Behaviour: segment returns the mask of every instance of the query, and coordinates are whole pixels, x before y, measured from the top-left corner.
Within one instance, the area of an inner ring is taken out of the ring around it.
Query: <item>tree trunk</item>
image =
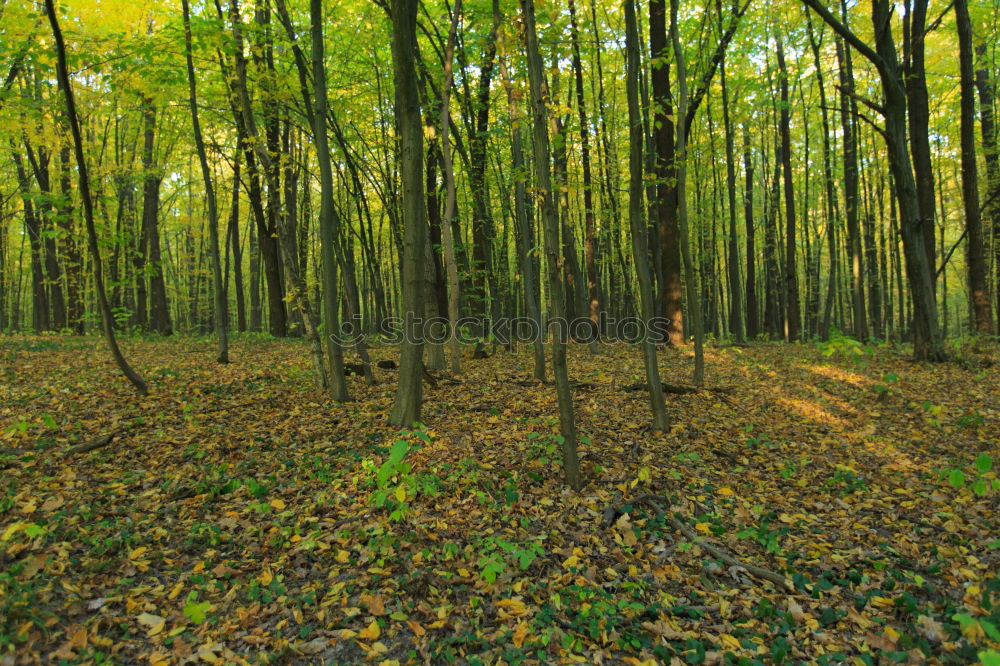
[[[326,346],[331,368],[330,385],[334,399],[341,402],[349,399],[343,364],[343,353],[337,336],[340,332],[338,308],[336,248],[335,244],[339,238],[340,219],[334,207],[332,171],[326,123],[327,113],[327,88],[324,55],[322,0],[310,0],[312,63],[314,86],[314,124],[313,131],[320,173],[321,195],[319,224],[320,228],[323,294],[323,315]],[[305,280],[302,274],[303,288]]]
[[[687,76],[684,55],[679,36],[678,17],[678,8],[679,0],[670,0],[670,35],[677,67],[679,105],[678,114],[677,143],[675,153],[678,164],[677,171],[677,217],[681,249],[686,277],[686,286],[688,305],[692,321],[692,331],[694,339],[695,365],[693,376],[693,383],[700,388],[704,383],[704,359],[703,346],[704,330],[700,302],[698,298],[690,248],[687,218],[686,189],[687,155],[687,117],[688,107]]]
[[[652,325],[655,315],[655,308],[649,263],[646,227],[643,215],[642,149],[643,145],[642,127],[638,95],[640,68],[640,51],[634,0],[625,0],[626,56],[626,81],[629,127],[630,150],[629,155],[629,218],[632,241],[633,256],[639,288],[641,312],[646,331],[641,343],[654,429],[664,431],[668,426],[662,383],[660,377],[655,344],[656,340],[652,336]]]
[[[402,427],[410,427],[419,420],[422,397],[423,345],[421,320],[423,313],[424,245],[426,233],[426,214],[423,187],[423,136],[415,69],[417,0],[392,0],[392,48],[395,89],[394,111],[399,142],[402,189],[402,216],[404,240],[402,275],[402,311],[404,320],[398,385],[388,423]]]
[[[975,107],[974,58],[972,40],[972,27],[968,10],[967,0],[955,0],[954,5],[959,42],[961,102],[961,146],[962,188],[968,246],[968,277],[972,300],[975,331],[988,336],[992,331],[992,314],[987,282],[987,267],[984,250],[983,230],[980,216],[975,138]]]
[[[223,288],[218,229],[218,213],[214,187],[198,115],[196,83],[192,52],[192,40],[190,24],[190,10],[188,0],[182,0],[182,5],[184,24],[186,65],[189,84],[189,102],[194,138],[201,168],[208,211],[209,241],[210,245],[209,251],[213,281],[214,299],[214,326],[218,341],[218,363],[228,363],[228,333],[227,300]]]
[[[1000,331],[1000,156],[998,156],[996,129],[994,111],[994,89],[985,65],[986,45],[983,43],[977,46],[977,55],[984,61],[976,72],[976,82],[980,103],[980,118],[987,187],[986,197],[987,205],[986,210],[992,222],[995,279],[994,280],[996,313],[998,318],[996,330]]]
[[[777,40],[777,61],[779,70],[781,102],[780,127],[781,141],[781,152],[784,188],[786,234],[785,263],[785,336],[788,341],[798,341],[801,337],[801,319],[799,299],[796,254],[796,214],[794,202],[794,188],[791,163],[790,120],[790,109],[788,75],[785,61],[783,43],[779,36]]]
[[[744,124],[743,129],[743,157],[745,181],[744,186],[744,211],[746,238],[746,323],[747,337],[752,340],[756,338],[759,332],[759,320],[757,296],[755,259],[756,255],[755,238],[755,229],[753,211],[753,194],[754,190],[753,175],[753,164],[749,128]]]
[[[595,344],[599,334],[600,316],[600,303],[598,295],[598,280],[596,260],[596,222],[594,210],[589,131],[589,121],[586,110],[582,69],[575,6],[574,1],[569,0],[569,9],[571,22],[572,56],[575,81],[577,108],[580,126],[581,156],[583,175],[584,212],[585,222],[585,267],[587,287],[588,311],[580,314],[589,317],[591,329],[590,336],[591,352],[596,350]]]
[[[550,169],[550,152],[546,103],[549,95],[543,73],[543,63],[539,51],[535,20],[534,0],[521,0],[521,5],[533,116],[533,145],[535,174],[538,185],[544,231],[544,239],[551,313],[549,324],[554,336],[550,344],[559,407],[564,473],[567,485],[577,491],[582,485],[578,456],[572,391],[569,382],[566,360],[566,346],[569,331],[566,319],[564,297],[560,268],[559,219],[555,208]]]

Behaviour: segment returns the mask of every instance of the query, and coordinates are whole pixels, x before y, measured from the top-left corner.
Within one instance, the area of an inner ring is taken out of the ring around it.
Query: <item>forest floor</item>
[[[887,663],[990,663],[1000,645],[1000,482],[1000,354],[994,345],[954,350],[958,361],[937,365],[912,364],[902,350],[886,346],[760,344],[707,348],[708,385],[729,390],[667,396],[670,432],[650,432],[646,392],[622,390],[642,380],[638,348],[608,345],[599,356],[575,347],[570,356],[586,481],[581,493],[567,491],[562,484],[554,388],[530,383],[530,350],[464,363],[464,376],[426,389],[423,430],[401,432],[384,424],[395,386],[395,371],[377,370],[377,386],[349,378],[354,401],[340,406],[314,388],[304,343],[237,336],[230,366],[213,364],[213,342],[206,339],[126,339],[125,352],[150,383],[150,396],[139,399],[116,371],[100,338],[0,337],[0,663],[568,663]],[[663,379],[686,384],[693,362],[688,351],[662,350]],[[741,561],[779,574],[775,582],[715,557],[719,548]],[[108,434],[114,439],[85,453],[66,450]],[[395,349],[375,348],[374,359],[394,358]]]

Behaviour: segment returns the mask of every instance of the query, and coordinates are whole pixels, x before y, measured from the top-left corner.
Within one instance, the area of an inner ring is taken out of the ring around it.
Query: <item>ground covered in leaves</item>
[[[151,385],[150,397],[136,398],[96,337],[0,338],[0,663],[633,663],[990,663],[1000,645],[1000,540],[997,528],[1000,404],[1000,360],[995,347],[955,350],[956,362],[934,366],[910,363],[903,350],[849,344],[708,347],[708,384],[729,391],[668,395],[669,433],[651,433],[645,392],[622,390],[643,380],[637,347],[607,346],[596,356],[576,347],[570,357],[586,482],[580,493],[565,491],[561,479],[554,389],[531,383],[529,349],[464,363],[465,375],[426,389],[423,429],[401,432],[384,424],[395,386],[395,372],[379,369],[376,387],[350,377],[354,402],[339,406],[313,388],[307,348],[300,342],[238,337],[228,366],[215,365],[210,339],[126,340],[126,352]],[[686,383],[693,361],[684,350],[659,352],[665,382]],[[786,579],[781,586],[717,558],[690,535]],[[66,454],[68,448],[111,434],[112,441],[87,452]],[[395,358],[394,348],[375,348],[375,359]],[[690,527],[686,537],[671,521]]]

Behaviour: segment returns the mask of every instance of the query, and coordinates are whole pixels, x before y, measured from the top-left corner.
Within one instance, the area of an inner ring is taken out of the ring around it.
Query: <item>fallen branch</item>
[[[771,582],[790,591],[794,591],[794,586],[791,580],[780,574],[752,564],[741,562],[721,549],[701,539],[693,529],[675,516],[668,514],[660,503],[668,501],[664,497],[652,494],[643,494],[631,500],[627,503],[633,505],[646,502],[666,515],[669,523],[689,540],[705,550],[718,559],[729,565],[742,568],[751,575]],[[621,514],[620,510],[616,510],[611,514],[613,522],[615,515]],[[606,511],[604,517],[606,523],[608,519],[609,511]]]
[[[661,383],[664,393],[679,395],[694,394],[702,391],[706,391],[721,394],[731,394],[734,390],[729,387],[701,387]],[[648,391],[648,383],[639,383],[624,387],[621,390],[625,392]]]
[[[82,453],[86,453],[105,446],[109,444],[115,438],[115,433],[111,433],[83,443],[73,446],[66,450],[66,455],[68,456]]]

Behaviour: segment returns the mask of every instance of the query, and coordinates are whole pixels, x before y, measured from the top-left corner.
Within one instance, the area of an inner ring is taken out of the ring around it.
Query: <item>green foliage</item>
[[[482,542],[479,549],[480,557],[478,562],[480,570],[480,578],[489,583],[494,583],[498,577],[505,573],[510,563],[522,571],[528,569],[535,560],[544,554],[544,550],[537,541],[520,542],[513,542],[493,537],[487,537]]]
[[[863,356],[866,352],[863,344],[857,340],[850,337],[835,328],[833,328],[827,341],[817,343],[817,347],[821,354],[825,357],[841,356],[850,358]]]
[[[1000,479],[988,477],[993,467],[993,461],[991,455],[984,453],[980,453],[975,460],[968,474],[960,468],[953,468],[941,471],[940,475],[947,478],[948,484],[957,491],[968,486],[976,496],[984,496],[991,492],[1000,492]]]

